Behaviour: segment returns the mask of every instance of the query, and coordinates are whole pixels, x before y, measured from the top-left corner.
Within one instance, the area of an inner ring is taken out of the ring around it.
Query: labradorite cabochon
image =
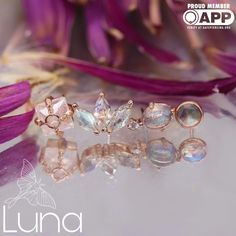
[[[193,102],[185,102],[183,103],[182,103],[176,108],[175,115],[177,121],[181,126],[189,128],[193,127],[200,123],[202,119],[203,115],[202,109],[201,108],[197,103]]]
[[[152,107],[148,106],[144,112],[143,122],[146,127],[148,128],[155,129],[164,127],[168,125],[171,120],[172,116],[172,114],[171,107],[165,104],[159,103],[156,103],[152,104]]]

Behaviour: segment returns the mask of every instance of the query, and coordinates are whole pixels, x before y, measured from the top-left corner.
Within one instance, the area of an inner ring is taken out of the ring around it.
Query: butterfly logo
[[[17,180],[17,184],[20,190],[17,196],[6,200],[5,203],[8,207],[8,209],[12,208],[19,200],[24,199],[32,206],[37,206],[48,207],[54,209],[56,209],[56,205],[55,201],[51,195],[43,189],[43,185],[40,180],[37,179],[35,171],[32,165],[28,160],[24,159],[23,162],[23,166],[21,172],[21,177]]]

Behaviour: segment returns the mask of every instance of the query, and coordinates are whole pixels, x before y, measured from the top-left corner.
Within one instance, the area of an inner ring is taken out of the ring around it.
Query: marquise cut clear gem
[[[77,120],[78,122],[81,127],[87,130],[91,130],[96,131],[97,129],[96,124],[96,120],[93,114],[90,112],[84,109],[79,108],[76,110],[76,114]]]
[[[103,93],[97,100],[95,106],[94,116],[98,119],[104,119],[109,118],[110,114],[110,110],[111,110],[110,106],[107,100],[105,99]]]
[[[128,124],[131,113],[131,109],[129,105],[127,104],[120,106],[113,114],[108,125],[108,130],[113,131],[119,130],[120,129],[124,127]]]

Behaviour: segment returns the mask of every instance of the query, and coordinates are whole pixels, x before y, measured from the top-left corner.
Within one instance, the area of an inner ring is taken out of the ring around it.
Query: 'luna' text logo
[[[40,180],[37,179],[35,171],[32,165],[28,160],[24,159],[23,164],[21,171],[21,177],[17,181],[17,185],[19,189],[19,193],[15,196],[7,199],[2,209],[2,220],[3,218],[2,227],[3,233],[16,234],[20,232],[27,233],[40,233],[44,232],[45,224],[50,225],[50,229],[58,233],[64,232],[73,233],[82,233],[82,213],[78,214],[72,212],[66,213],[61,219],[57,214],[53,212],[42,213],[37,211],[34,218],[31,218],[34,222],[33,226],[29,226],[25,228],[22,225],[23,218],[22,213],[18,212],[16,219],[12,219],[12,217],[7,216],[7,211],[11,208],[20,200],[25,200],[32,206],[39,206],[49,208],[56,209],[56,205],[55,201],[51,195],[45,191],[43,185]],[[8,228],[10,222],[11,222],[11,227],[13,227],[12,224],[15,220],[15,228]]]
[[[53,227],[55,228],[55,232],[59,233],[63,232],[74,233],[82,233],[82,213],[78,214],[74,213],[68,213],[63,216],[63,218],[60,218],[56,213],[50,212],[45,213],[37,212],[35,214],[35,219],[34,226],[29,227],[28,226],[26,230],[22,225],[22,218],[21,213],[17,213],[17,217],[16,224],[13,229],[8,228],[8,226],[7,222],[10,221],[12,226],[12,223],[13,219],[8,220],[7,215],[7,210],[5,204],[2,209],[3,213],[3,233],[8,233],[12,234],[14,233],[16,234],[20,232],[27,233],[33,233],[31,232],[39,233],[43,233],[45,229],[43,226],[46,220],[51,220],[50,223],[51,227],[52,227],[51,230],[54,230]],[[75,222],[77,223],[73,223],[73,228],[70,228],[69,224],[67,224],[69,218]],[[55,226],[51,223],[52,222],[56,222]]]

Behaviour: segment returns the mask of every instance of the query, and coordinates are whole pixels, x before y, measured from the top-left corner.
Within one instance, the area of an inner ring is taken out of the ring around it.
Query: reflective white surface
[[[96,236],[111,236],[132,235],[141,236],[145,235],[206,236],[212,235],[217,236],[236,234],[236,227],[234,223],[236,208],[236,194],[235,181],[236,177],[235,166],[236,162],[235,153],[235,140],[236,126],[234,121],[227,118],[217,119],[207,114],[204,121],[197,131],[197,135],[205,140],[208,145],[208,153],[205,160],[194,164],[183,161],[158,170],[147,161],[142,162],[142,171],[119,167],[114,180],[111,180],[98,169],[82,177],[77,173],[70,180],[57,184],[43,172],[39,165],[36,169],[37,175],[45,185],[44,187],[54,198],[57,204],[56,213],[61,216],[71,211],[83,214],[83,235]],[[29,227],[33,226],[34,211],[46,212],[50,209],[30,206],[25,200],[20,200],[15,207],[7,211],[10,220],[9,227],[14,227],[16,219],[16,212],[22,212],[22,224]],[[86,132],[73,130],[68,136],[76,138],[82,149],[90,143],[100,142],[104,137],[91,139],[91,135]],[[18,191],[18,185],[14,182],[0,188],[0,200],[1,204],[9,197],[16,195]],[[49,219],[46,231],[42,235],[55,235],[55,229]],[[65,236],[70,234],[60,233]],[[26,234],[17,233],[21,236]]]

